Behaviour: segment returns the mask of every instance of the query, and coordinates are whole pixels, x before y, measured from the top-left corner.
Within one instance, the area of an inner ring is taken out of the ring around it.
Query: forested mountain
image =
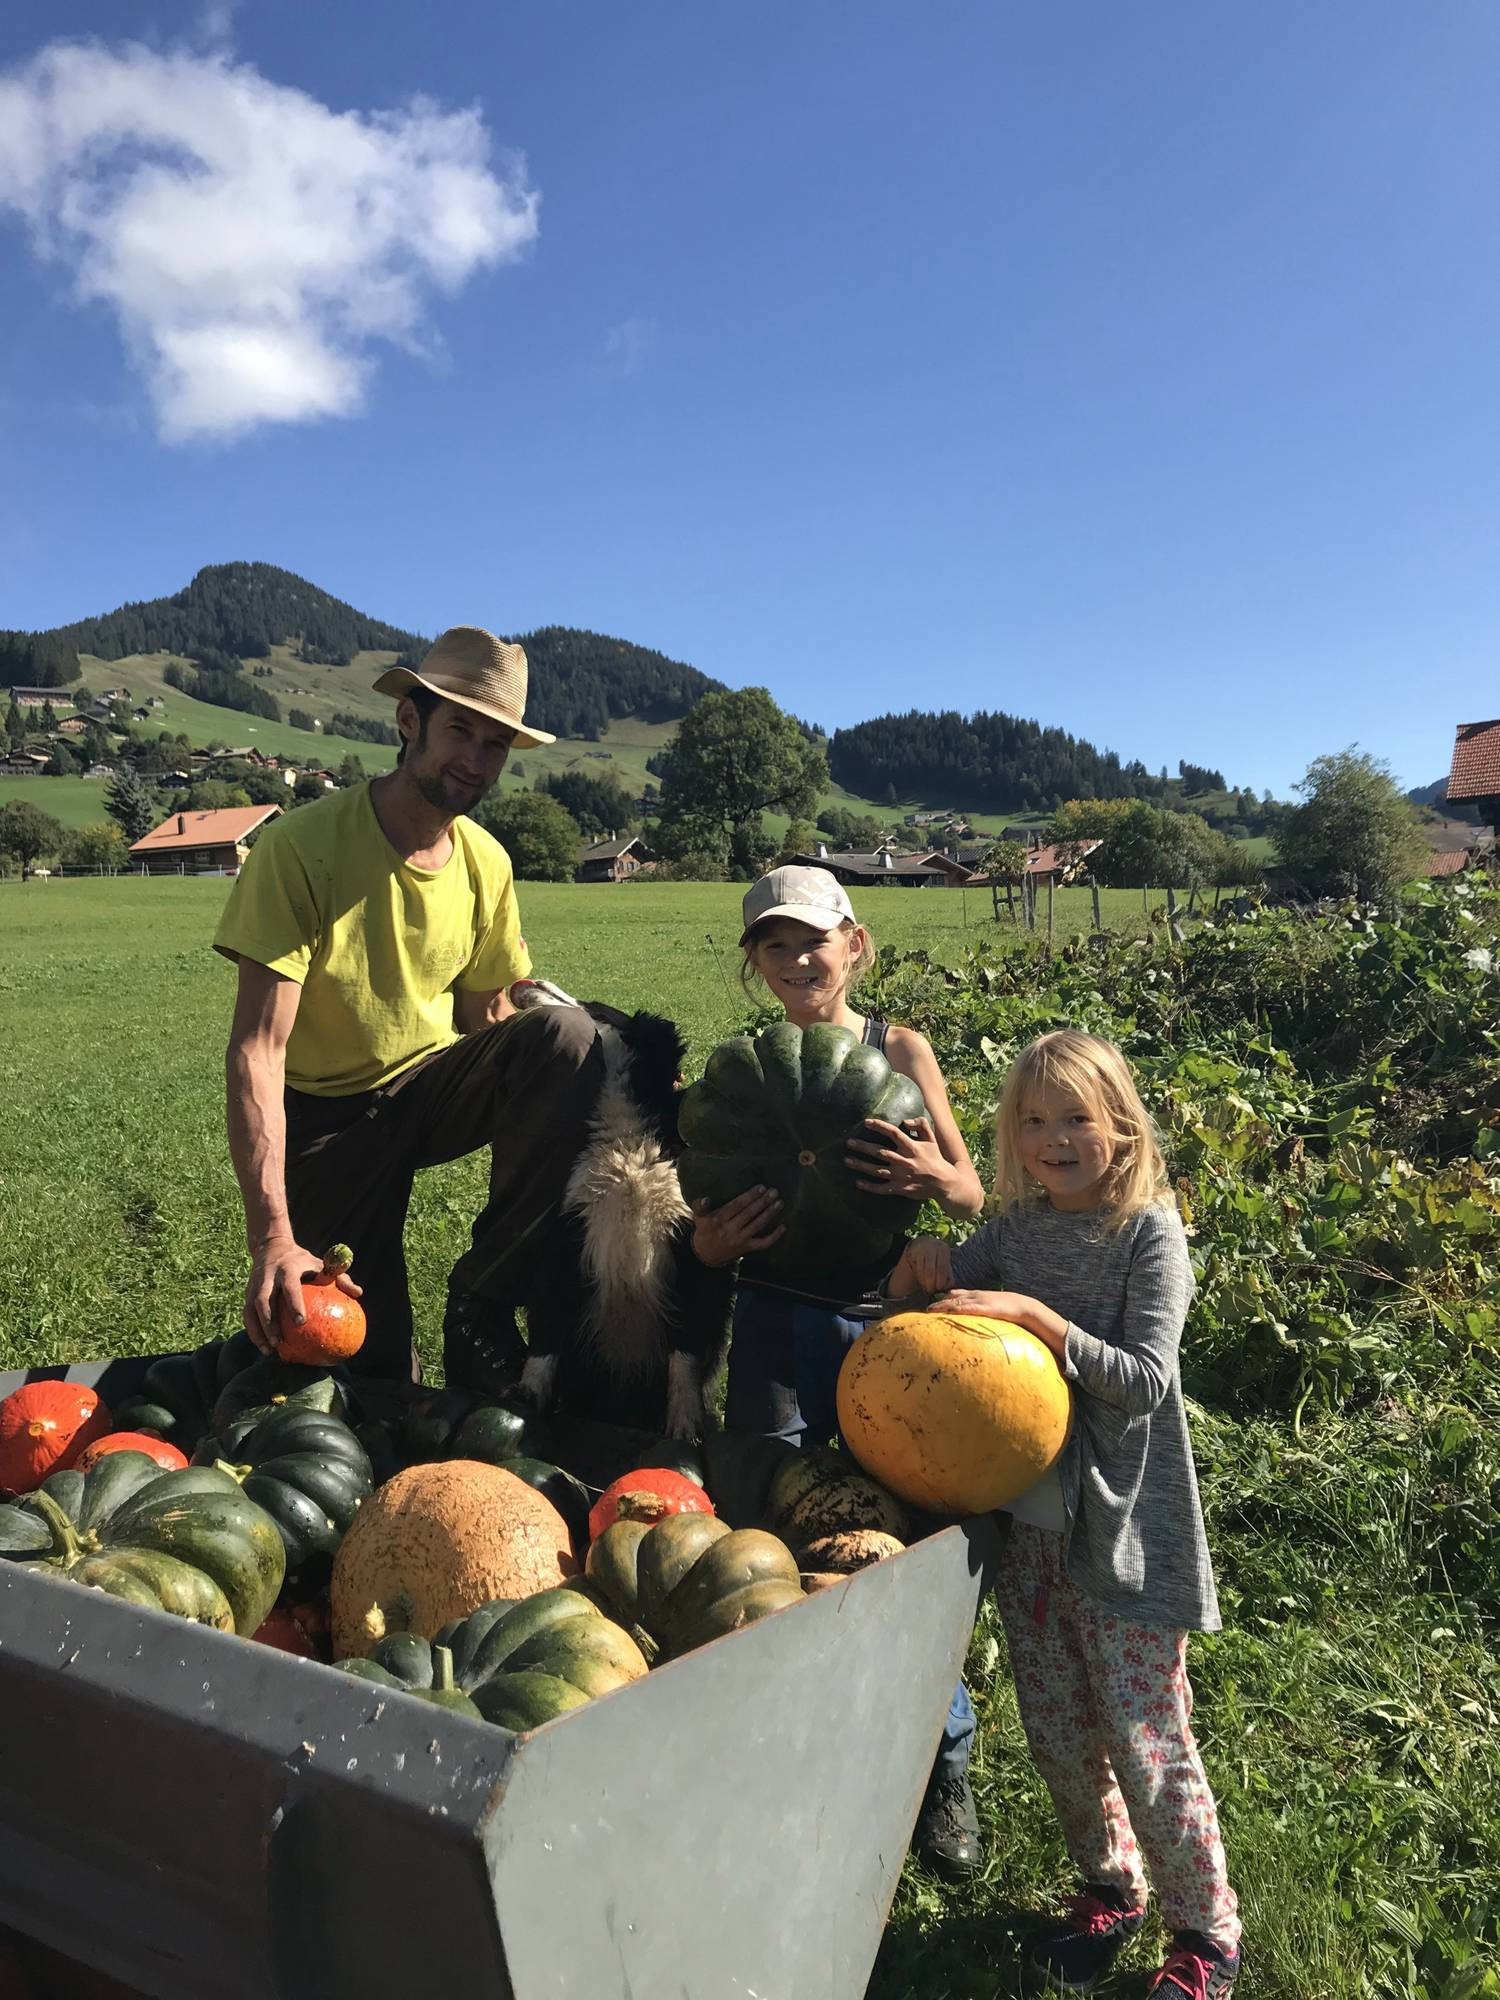
[[[1479,809],[1475,801],[1447,802],[1447,775],[1431,784],[1413,788],[1406,793],[1407,799],[1420,808],[1431,808],[1441,815],[1472,824],[1481,824]]]
[[[706,693],[722,690],[724,684],[685,664],[629,642],[573,628],[551,626],[517,636],[527,653],[530,671],[527,718],[546,730],[563,737],[598,740],[612,718],[633,715],[655,722],[679,719]]]
[[[297,643],[301,657],[312,662],[342,666],[358,651],[421,649],[420,637],[370,618],[294,574],[264,563],[235,562],[205,567],[175,596],[128,604],[115,611],[34,636],[38,644],[61,645],[110,661],[133,654],[166,651],[197,659],[207,651],[244,659],[265,657],[273,645]]]
[[[829,747],[830,775],[848,790],[870,798],[943,798],[973,810],[1046,811],[1074,798],[1161,798],[1170,786],[1184,796],[1225,789],[1222,773],[1181,763],[1178,782],[1149,772],[1138,760],[1123,764],[1120,758],[1062,730],[999,712],[933,713],[914,710],[902,715],[886,715],[835,732]]]

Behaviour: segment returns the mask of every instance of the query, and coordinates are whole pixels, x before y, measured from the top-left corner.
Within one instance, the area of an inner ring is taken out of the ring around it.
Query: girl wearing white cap
[[[952,1114],[943,1078],[928,1041],[917,1032],[858,1012],[851,1004],[851,988],[875,956],[869,932],[856,919],[844,887],[825,869],[789,865],[772,871],[753,885],[743,899],[743,979],[760,978],[795,1027],[825,1023],[854,1032],[920,1087],[929,1115],[898,1127],[874,1118],[866,1122],[866,1138],[850,1141],[849,1161],[867,1192],[936,1201],[955,1218],[978,1214],[984,1191]],[[825,1444],[837,1433],[835,1390],[842,1357],[884,1302],[791,1291],[760,1279],[753,1264],[739,1274],[730,1359],[725,1425],[731,1431],[782,1436],[802,1447]],[[978,1863],[977,1823],[965,1769],[975,1721],[966,1692],[958,1689],[917,1836],[917,1846],[931,1865],[952,1879],[967,1879]],[[782,1233],[778,1190],[757,1187],[716,1209],[696,1204],[693,1249],[702,1263],[721,1268],[769,1248]]]

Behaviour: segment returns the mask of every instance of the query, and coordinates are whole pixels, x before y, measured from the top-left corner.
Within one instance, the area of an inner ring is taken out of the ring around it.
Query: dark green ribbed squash
[[[0,1507],[0,1554],[26,1560],[128,1600],[248,1636],[259,1628],[275,1601],[285,1576],[285,1551],[275,1521],[241,1491],[233,1477],[208,1466],[163,1472],[146,1454],[124,1451],[108,1455],[88,1473],[58,1473],[14,1506]],[[37,1525],[47,1531],[48,1547],[38,1546]]]
[[[634,1521],[617,1522],[594,1540],[588,1555],[585,1582],[653,1660],[671,1658],[799,1600],[802,1594],[798,1562],[789,1549],[774,1536],[756,1529],[731,1530],[714,1516],[675,1516],[650,1526]]]
[[[289,1403],[261,1417],[240,1417],[220,1436],[204,1439],[195,1455],[195,1463],[224,1465],[241,1484],[246,1494],[274,1518],[286,1549],[288,1574],[304,1577],[313,1569],[325,1570],[361,1503],[373,1490],[372,1464],[354,1432],[338,1418]]]
[[[287,1405],[342,1417],[347,1405],[340,1383],[330,1371],[285,1363],[273,1356],[262,1356],[237,1373],[220,1389],[213,1407],[210,1429],[221,1435],[236,1419],[253,1414],[260,1416]]]
[[[740,1036],[720,1044],[708,1060],[703,1078],[683,1095],[678,1130],[686,1148],[678,1164],[682,1191],[689,1202],[705,1199],[716,1207],[759,1183],[778,1190],[785,1234],[773,1247],[744,1263],[747,1276],[757,1267],[783,1283],[815,1285],[826,1296],[865,1288],[894,1260],[897,1245],[916,1218],[919,1202],[861,1192],[845,1157],[850,1139],[867,1137],[863,1121],[874,1116],[895,1124],[927,1114],[918,1086],[892,1070],[884,1055],[845,1029],[821,1023],[804,1030],[782,1021],[753,1038]]]
[[[468,1695],[456,1686],[451,1650],[441,1645],[429,1643],[414,1635],[393,1635],[377,1643],[370,1656],[335,1662],[338,1671],[475,1719],[482,1719],[480,1712]]]

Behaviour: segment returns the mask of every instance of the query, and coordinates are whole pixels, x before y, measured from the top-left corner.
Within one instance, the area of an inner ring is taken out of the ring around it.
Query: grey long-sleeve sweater
[[[1018,1204],[982,1227],[952,1254],[954,1286],[1015,1291],[1038,1299],[1069,1321],[1062,1369],[1074,1390],[1074,1423],[1059,1469],[1067,1517],[1066,1568],[1074,1583],[1095,1601],[1135,1623],[1215,1632],[1221,1623],[1181,1390],[1178,1356],[1183,1324],[1195,1289],[1183,1227],[1175,1209],[1163,1204],[1141,1210],[1110,1235],[1096,1213],[1067,1213],[1038,1201]]]

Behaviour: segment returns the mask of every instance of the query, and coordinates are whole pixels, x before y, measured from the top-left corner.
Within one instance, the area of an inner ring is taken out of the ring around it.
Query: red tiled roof
[[[1427,856],[1426,872],[1429,878],[1442,878],[1462,872],[1470,863],[1471,857],[1468,849],[1446,850],[1433,849]]]
[[[1500,795],[1500,719],[1485,722],[1467,723],[1458,726],[1447,792],[1448,799],[1452,801]]]
[[[174,813],[144,837],[131,845],[131,853],[157,852],[237,843],[281,811],[277,805]]]
[[[1074,867],[1103,844],[1099,838],[1066,843],[1064,858],[1060,858],[1058,848],[1050,845],[1030,848],[1027,858],[1027,873],[1032,874],[1048,874],[1066,867]]]

